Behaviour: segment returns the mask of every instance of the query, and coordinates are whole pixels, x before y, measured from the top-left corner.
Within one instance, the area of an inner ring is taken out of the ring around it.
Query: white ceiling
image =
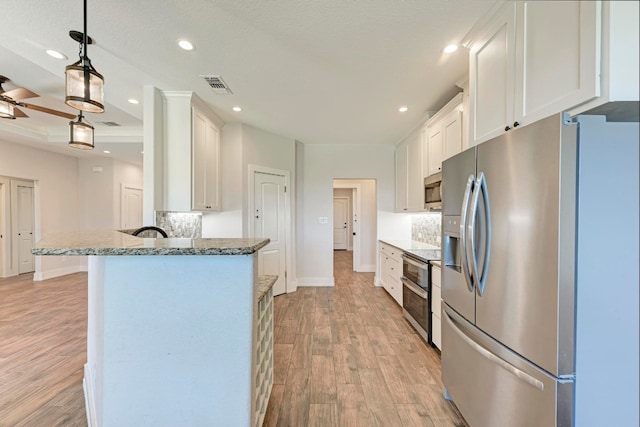
[[[88,155],[100,155],[105,148],[112,151],[111,156],[136,163],[141,163],[143,105],[132,105],[126,101],[131,97],[142,100],[143,85],[153,85],[164,90],[195,91],[225,122],[241,122],[306,143],[364,144],[394,144],[406,136],[429,112],[439,109],[459,90],[455,85],[467,75],[468,61],[465,49],[449,55],[440,53],[444,45],[460,42],[474,24],[493,4],[495,0],[166,0],[88,0],[88,32],[97,42],[87,50],[95,68],[105,76],[106,113],[88,117],[96,127],[96,149]],[[3,22],[0,26],[0,73],[13,81],[4,85],[5,91],[20,85],[42,95],[28,102],[73,113],[63,102],[65,66],[77,60],[78,46],[68,35],[69,30],[82,31],[82,0],[3,0],[2,5]],[[71,155],[86,154],[66,147],[69,120],[26,109],[29,119],[0,120],[0,139],[34,144]],[[217,95],[199,75],[220,74],[234,93],[230,95]],[[175,42],[186,37],[197,47],[191,52],[180,50]],[[45,54],[45,49],[56,49],[70,59],[59,61]],[[98,124],[106,120],[122,124],[119,129]],[[398,113],[401,104],[410,107],[407,113]],[[239,104],[244,110],[237,114],[230,109]]]

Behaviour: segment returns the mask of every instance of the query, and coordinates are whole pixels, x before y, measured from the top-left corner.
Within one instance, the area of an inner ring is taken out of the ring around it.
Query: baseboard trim
[[[34,273],[33,281],[40,281],[62,276],[79,272],[86,272],[87,268],[84,266],[76,265],[72,266],[49,270],[42,272],[38,272]]]
[[[297,287],[331,287],[335,286],[335,281],[334,277],[315,277],[303,278],[297,277]]]
[[[84,364],[84,372],[83,385],[85,401],[85,408],[88,427],[97,427],[98,423],[96,418],[95,399],[93,387],[91,387],[93,381],[88,364]]]
[[[368,265],[364,264],[366,265],[360,265],[359,268],[358,272],[376,272],[376,264]]]

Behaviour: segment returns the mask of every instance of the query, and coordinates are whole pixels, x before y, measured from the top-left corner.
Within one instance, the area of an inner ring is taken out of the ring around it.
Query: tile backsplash
[[[418,215],[413,215],[411,220],[412,224],[411,232],[412,240],[440,247],[441,245],[441,213],[428,213],[430,214]]]
[[[161,228],[167,233],[168,237],[201,238],[202,236],[202,212],[187,212],[165,211],[156,211],[156,218],[155,225]]]

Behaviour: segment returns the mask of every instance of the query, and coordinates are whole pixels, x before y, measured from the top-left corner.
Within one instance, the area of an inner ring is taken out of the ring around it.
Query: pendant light
[[[88,45],[94,42],[87,34],[87,0],[84,0],[84,32],[70,31],[69,36],[80,44],[79,60],[65,68],[66,84],[66,92],[65,103],[73,108],[87,112],[96,113],[100,113],[104,112],[104,104],[103,91],[104,79],[102,75],[96,71],[92,65],[87,52]]]
[[[0,99],[0,118],[12,119],[16,119],[14,112],[14,107],[12,103]]]
[[[68,146],[74,148],[86,150],[90,150],[94,148],[94,128],[89,123],[85,121],[81,110],[76,121],[72,121],[69,123],[70,129]]]

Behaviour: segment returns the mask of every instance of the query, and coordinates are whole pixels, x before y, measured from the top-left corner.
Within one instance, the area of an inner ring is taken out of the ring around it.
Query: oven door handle
[[[412,282],[407,278],[403,276],[401,280],[404,286],[405,286],[411,291],[420,297],[424,299],[428,299],[428,292],[418,286]]]
[[[426,263],[422,263],[404,254],[401,255],[401,256],[405,262],[414,266],[421,269],[427,270],[428,268],[428,264]]]

